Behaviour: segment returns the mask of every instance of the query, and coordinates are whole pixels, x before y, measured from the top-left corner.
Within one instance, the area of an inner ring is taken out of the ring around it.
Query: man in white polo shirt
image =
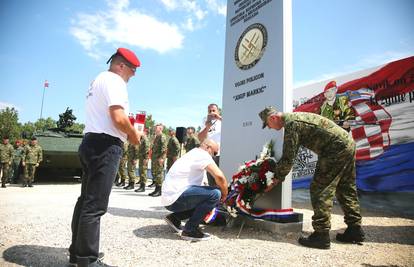
[[[69,248],[70,255],[69,263],[80,267],[87,266],[108,266],[101,261],[104,253],[99,253],[100,221],[101,216],[105,214],[107,210],[110,192],[117,172],[122,152],[122,144],[127,140],[132,144],[139,144],[140,134],[131,124],[127,116],[129,109],[127,83],[131,77],[135,75],[136,68],[140,66],[140,62],[133,52],[125,48],[119,48],[115,54],[109,59],[110,65],[109,70],[99,74],[89,87],[86,98],[86,121],[84,133],[85,135],[79,148],[79,155],[83,170],[81,192],[74,209],[71,226],[72,230],[72,242]]]
[[[202,221],[208,212],[212,210],[220,201],[224,201],[228,194],[227,190],[228,186],[227,181],[223,173],[218,167],[212,158],[219,150],[219,146],[214,140],[206,139],[201,144],[199,148],[195,148],[186,153],[174,163],[167,174],[162,188],[161,203],[169,210],[173,212],[164,219],[176,232],[181,232],[181,220],[188,219],[180,236],[186,240],[196,241],[209,239],[209,235],[203,232],[199,229],[199,225]],[[213,176],[218,187],[205,186],[201,186],[205,171],[209,172]]]
[[[220,147],[221,139],[221,129],[222,117],[219,108],[217,104],[212,103],[208,105],[208,113],[207,117],[203,119],[204,126],[200,132],[199,131],[198,138],[200,142],[206,139],[210,139],[216,142]],[[211,186],[215,186],[215,182],[214,177],[207,173],[208,184]],[[220,155],[220,151],[216,154],[213,158],[218,167],[219,165]]]

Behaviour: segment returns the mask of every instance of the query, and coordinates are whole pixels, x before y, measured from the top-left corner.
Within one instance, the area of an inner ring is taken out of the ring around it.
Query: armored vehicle
[[[66,177],[81,176],[82,169],[78,154],[78,149],[84,135],[75,133],[67,133],[54,130],[43,131],[34,135],[37,137],[38,143],[43,148],[43,160],[40,164],[38,171],[39,175],[50,175],[62,177]]]

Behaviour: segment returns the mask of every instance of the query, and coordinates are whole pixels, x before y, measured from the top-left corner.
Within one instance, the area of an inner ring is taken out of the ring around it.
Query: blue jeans
[[[87,133],[84,138],[79,148],[79,155],[83,170],[81,192],[74,209],[71,226],[72,230],[72,243],[69,248],[70,254],[78,257],[78,264],[86,261],[86,265],[97,260],[99,251],[100,223],[100,217],[106,213],[108,206],[109,197],[116,174],[118,170],[120,160],[122,153],[122,143],[120,139],[104,134],[97,134]]]
[[[207,186],[191,186],[181,194],[179,198],[172,204],[166,207],[167,210],[172,211],[174,216],[178,219],[181,220],[189,218],[189,219],[185,225],[184,231],[189,232],[194,231],[199,225],[203,220],[207,213],[217,206],[219,202],[221,197],[221,193],[219,189],[215,187]]]

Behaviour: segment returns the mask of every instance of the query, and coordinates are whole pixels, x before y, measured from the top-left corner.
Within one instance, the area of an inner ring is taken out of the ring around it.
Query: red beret
[[[325,85],[324,92],[334,87],[338,87],[337,86],[335,81],[333,81],[329,82],[326,86]]]
[[[124,58],[131,64],[135,67],[140,67],[140,62],[135,53],[130,50],[126,48],[118,48],[116,53],[111,56],[110,58],[107,62],[107,64],[111,61],[113,57],[117,55],[121,55]]]

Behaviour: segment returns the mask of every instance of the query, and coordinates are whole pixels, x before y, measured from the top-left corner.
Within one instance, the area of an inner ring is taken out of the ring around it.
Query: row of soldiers
[[[2,144],[0,144],[0,156],[1,168],[0,166],[2,188],[6,188],[6,182],[14,183],[18,182],[20,174],[20,170],[23,166],[23,172],[24,176],[23,187],[33,187],[32,182],[33,184],[36,169],[39,165],[43,158],[42,148],[38,145],[36,137],[32,137],[28,145],[24,145],[23,141],[17,140],[16,143],[16,150],[9,142],[9,138],[4,135]]]
[[[163,133],[163,125],[158,123],[155,127],[155,137],[151,145],[147,135],[147,129],[141,137],[140,145],[133,145],[125,142],[123,149],[123,156],[121,160],[116,181],[116,186],[123,186],[124,189],[129,190],[134,189],[136,181],[139,186],[134,192],[145,192],[147,180],[148,162],[151,157],[151,166],[152,184],[148,187],[155,187],[154,191],[149,194],[150,196],[157,197],[161,195],[161,188],[165,173],[164,168],[166,159],[166,172],[170,169],[173,164],[181,155],[182,146],[176,136],[175,129],[169,129],[169,137],[167,138]],[[187,136],[184,147],[186,152],[201,145],[195,133],[195,127],[187,127]],[[136,176],[136,167],[138,161],[138,179]],[[128,178],[128,184],[125,183]]]

